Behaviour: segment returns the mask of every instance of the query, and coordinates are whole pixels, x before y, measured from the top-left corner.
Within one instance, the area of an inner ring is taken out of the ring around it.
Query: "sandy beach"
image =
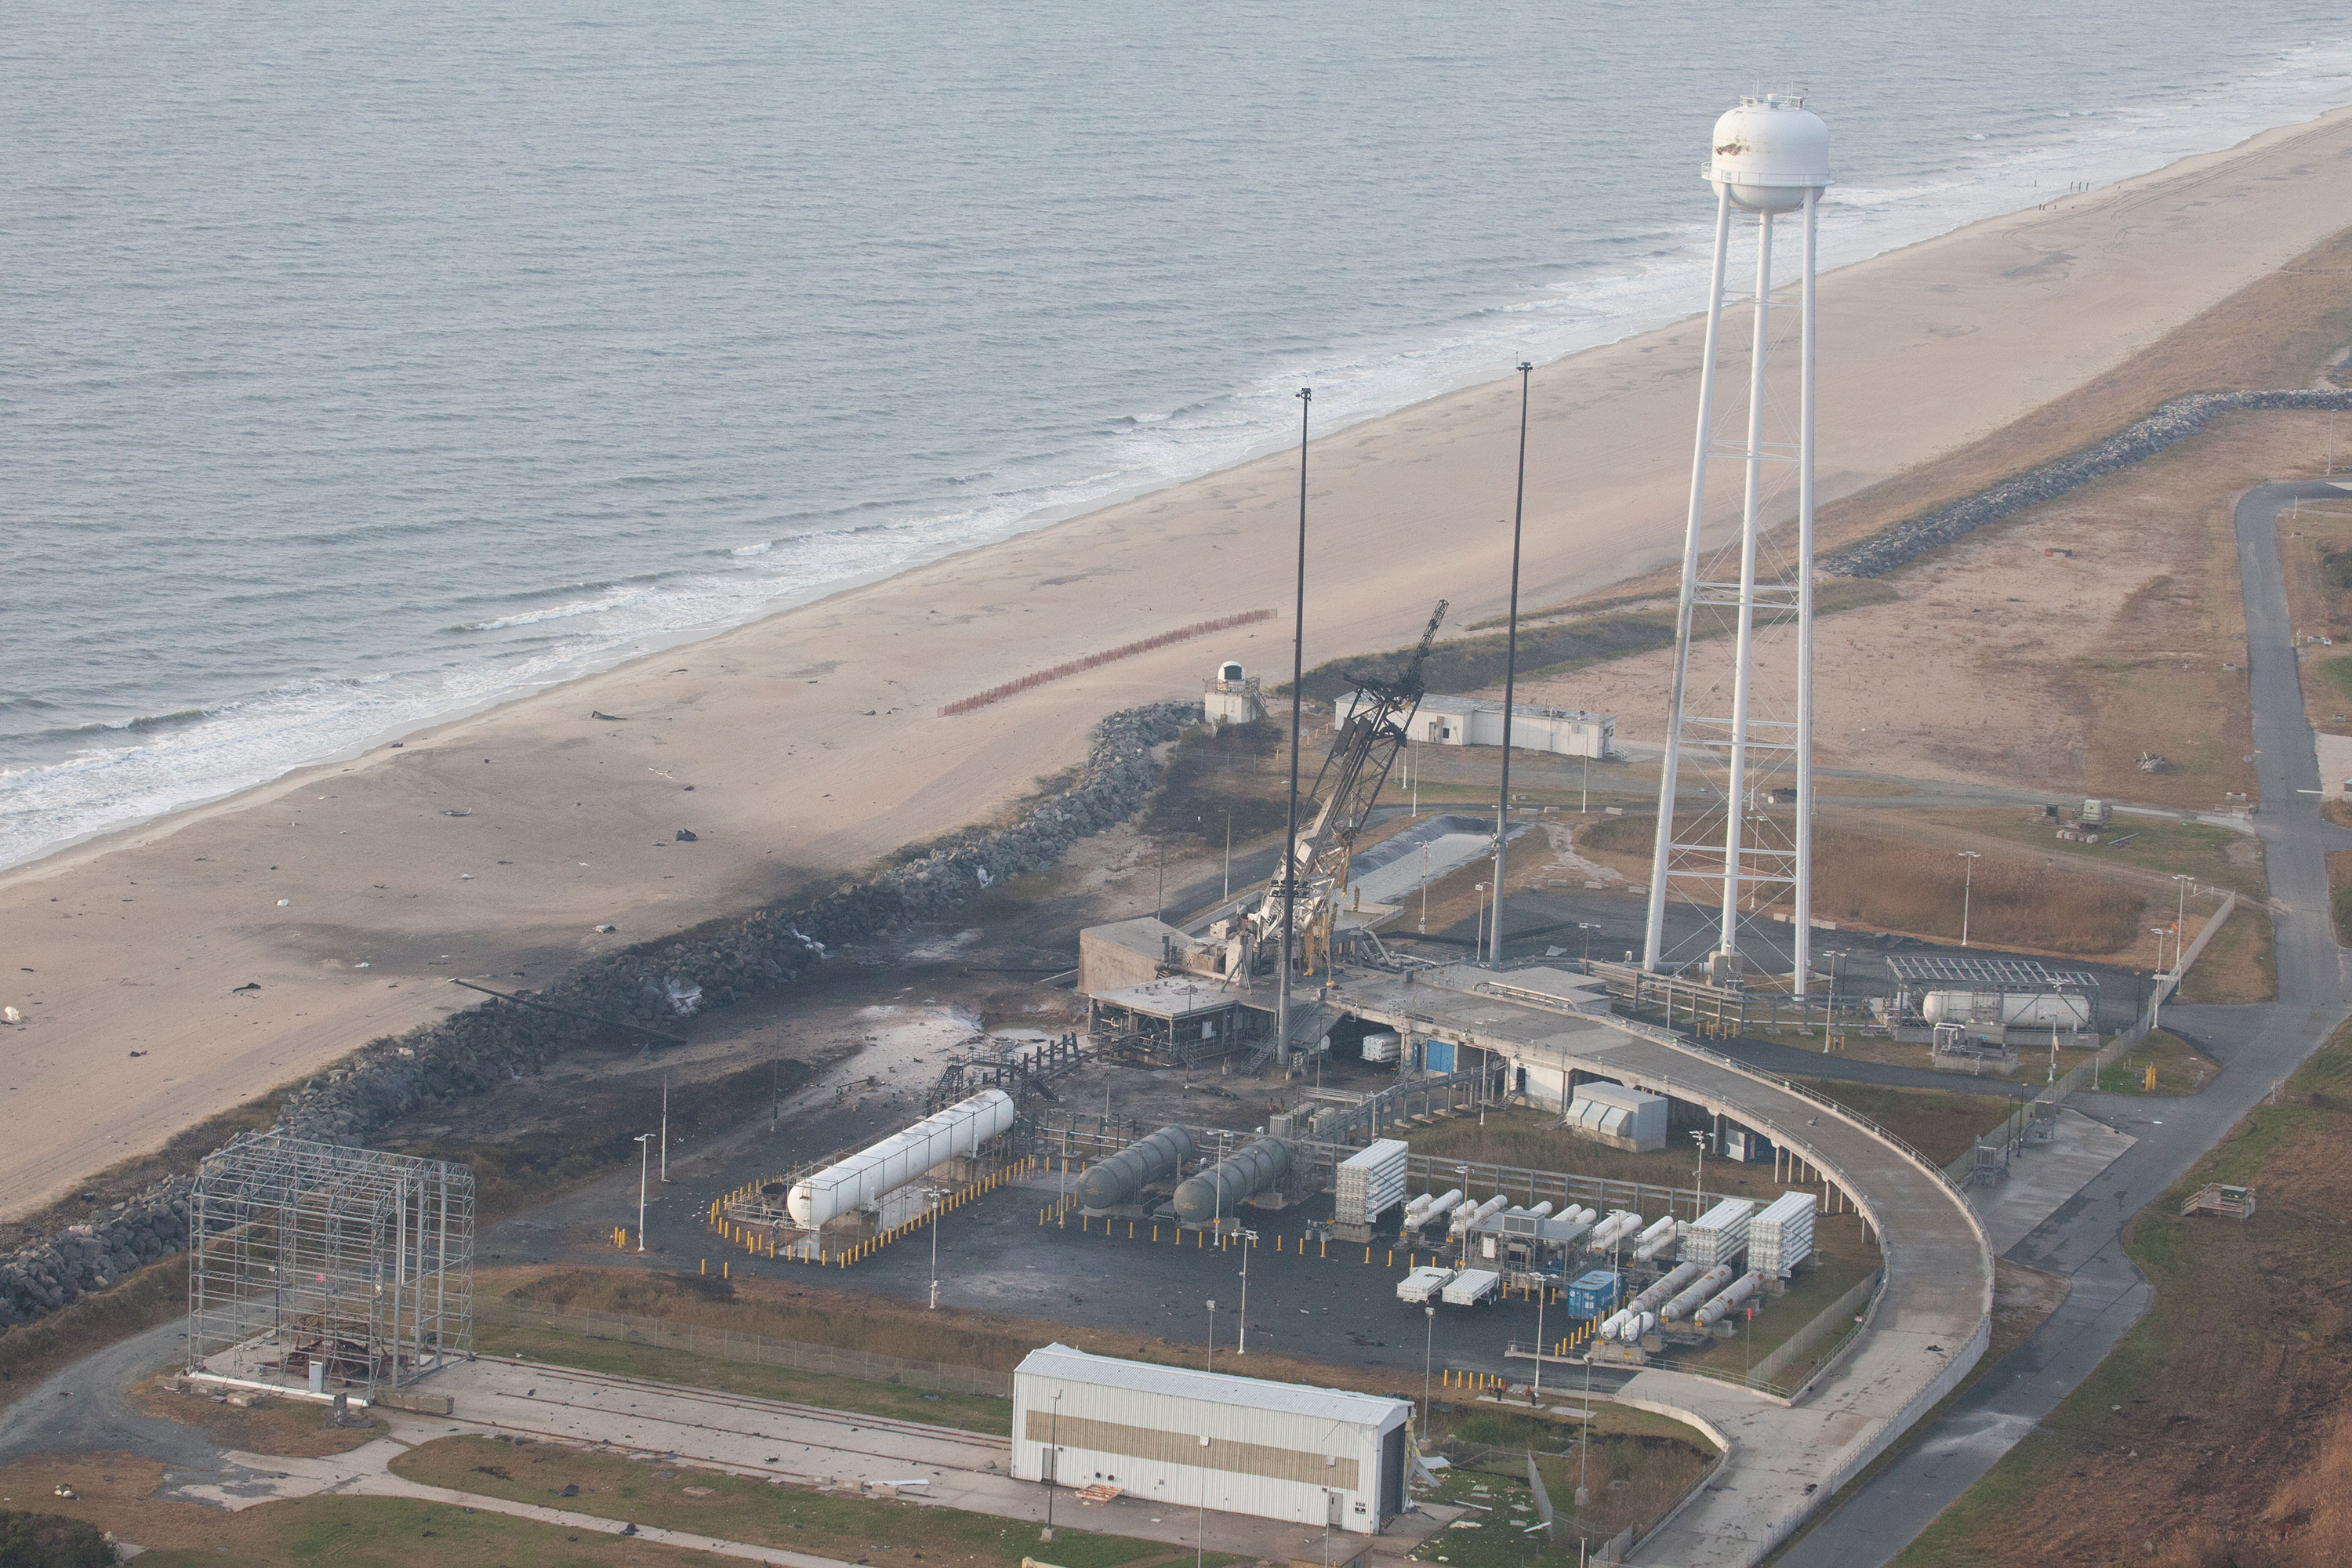
[[[995,814],[1082,753],[1086,727],[1108,710],[1190,695],[1220,658],[1285,677],[1297,462],[1292,452],[1165,490],[787,613],[0,874],[0,994],[26,1021],[0,1032],[0,1215],[16,1215],[207,1115],[318,1068],[368,1039],[471,1002],[448,978],[537,985],[591,952],[654,940],[858,867],[903,844]],[[2090,379],[2352,221],[2352,110],[2115,187],[2071,197],[1843,269],[1822,282],[1820,470],[1824,500],[1852,493],[1997,430]],[[1409,640],[1442,595],[1457,625],[1496,612],[1505,592],[1518,385],[1515,376],[1409,408],[1318,442],[1312,462],[1307,663]],[[1696,324],[1684,323],[1538,370],[1528,484],[1527,603],[1547,604],[1651,570],[1679,552],[1698,357]],[[939,705],[1042,668],[1210,617],[1259,609],[1285,618],[1118,662],[951,720]],[[1655,732],[1638,689],[1622,690],[1628,734]]]

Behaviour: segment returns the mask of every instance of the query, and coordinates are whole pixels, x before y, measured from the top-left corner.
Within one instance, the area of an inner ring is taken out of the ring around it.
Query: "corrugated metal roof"
[[[1100,1356],[1055,1343],[1033,1351],[1015,1370],[1020,1373],[1055,1377],[1076,1383],[1376,1426],[1410,1402],[1350,1391],[1320,1388]]]

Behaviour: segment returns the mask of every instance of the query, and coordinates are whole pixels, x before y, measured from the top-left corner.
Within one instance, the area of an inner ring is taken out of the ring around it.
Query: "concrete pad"
[[[2050,1143],[2030,1145],[2013,1159],[2008,1178],[1993,1187],[1970,1189],[1969,1199],[1997,1256],[2016,1246],[2137,1141],[2072,1109],[2061,1108]]]

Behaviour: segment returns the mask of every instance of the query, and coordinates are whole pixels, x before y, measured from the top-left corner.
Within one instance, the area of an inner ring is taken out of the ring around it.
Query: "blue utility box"
[[[1569,1285],[1565,1293],[1567,1306],[1572,1314],[1588,1319],[1597,1319],[1613,1311],[1618,1305],[1620,1291],[1620,1276],[1612,1271],[1602,1269],[1588,1272]]]

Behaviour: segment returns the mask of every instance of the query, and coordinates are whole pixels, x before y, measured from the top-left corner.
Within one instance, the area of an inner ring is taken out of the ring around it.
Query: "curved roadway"
[[[1543,991],[1547,971],[1493,972],[1465,967],[1405,979],[1351,975],[1342,985],[1346,1008],[1358,1016],[1498,1052],[1544,1076],[1576,1068],[1703,1105],[1759,1131],[1832,1174],[1837,1188],[1864,1212],[1881,1238],[1886,1275],[1868,1328],[1848,1352],[1793,1405],[1694,1374],[1643,1371],[1617,1396],[1695,1415],[1731,1440],[1731,1462],[1664,1530],[1642,1543],[1630,1560],[1696,1568],[1754,1563],[1803,1522],[1807,1515],[1955,1385],[1981,1355],[1990,1332],[1993,1256],[1979,1224],[1957,1190],[1926,1164],[1847,1115],[1762,1076],[1619,1020],[1576,1013],[1566,996],[1555,1006],[1469,989],[1498,979],[1521,991]]]

